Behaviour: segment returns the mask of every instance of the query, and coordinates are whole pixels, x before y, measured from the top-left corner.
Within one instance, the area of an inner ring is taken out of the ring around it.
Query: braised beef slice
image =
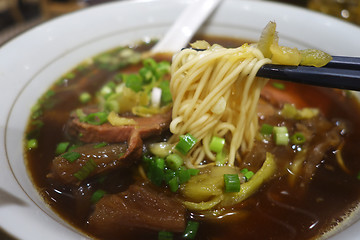
[[[130,118],[136,121],[137,125],[112,126],[109,122],[101,125],[94,125],[83,122],[80,121],[76,113],[72,113],[66,127],[68,134],[79,139],[84,142],[100,142],[104,141],[113,143],[114,142],[120,142],[124,141],[128,138],[132,131],[137,131],[142,139],[147,138],[151,136],[156,136],[167,130],[171,121],[171,110],[166,113],[162,114],[156,114],[149,117],[125,116],[121,116],[126,118]],[[96,112],[95,108],[91,110],[85,108],[82,112],[89,113],[89,111]]]
[[[129,189],[124,192],[105,196],[97,203],[94,211],[89,219],[89,223],[90,227],[96,229],[97,232],[107,232],[116,231],[117,228],[124,227],[129,227],[142,228],[154,230],[164,230],[174,232],[182,232],[185,228],[185,208],[178,200],[155,189],[148,183],[135,183],[129,187]]]
[[[95,162],[96,166],[95,169],[87,176],[90,177],[102,173],[109,172],[121,168],[132,166],[142,155],[142,141],[137,131],[134,131],[130,136],[127,143],[113,144],[98,148],[93,147],[97,144],[86,144],[71,151],[79,153],[82,155],[74,162],[70,162],[61,155],[52,160],[51,172],[48,177],[59,179],[63,184],[75,184],[80,181],[73,175],[77,172],[91,159]]]

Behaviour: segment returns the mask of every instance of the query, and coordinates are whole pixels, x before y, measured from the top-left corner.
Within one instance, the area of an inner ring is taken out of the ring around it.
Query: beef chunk
[[[150,229],[160,231],[158,230],[163,230],[175,232],[182,232],[185,228],[185,208],[178,200],[155,189],[148,183],[135,183],[129,187],[129,189],[124,192],[105,196],[97,203],[94,211],[89,220],[90,227],[95,228],[97,232],[110,232],[122,227],[130,227]]]
[[[73,152],[80,153],[80,157],[74,161],[71,162],[64,158],[64,154],[57,157],[52,161],[51,172],[48,177],[59,179],[63,184],[75,184],[82,180],[73,175],[78,172],[91,160],[95,165],[93,170],[89,171],[88,177],[122,168],[131,166],[141,157],[142,151],[142,141],[137,131],[134,131],[130,136],[127,143],[117,144],[112,144],[98,148],[93,147],[97,144],[87,144],[72,150]]]
[[[138,132],[141,138],[144,139],[153,136],[159,135],[166,130],[167,130],[171,121],[171,110],[166,113],[162,114],[156,114],[149,117],[125,116],[122,117],[130,118],[136,121],[136,125],[113,126],[109,123],[105,123],[101,125],[94,125],[83,122],[80,121],[76,113],[72,113],[69,120],[67,124],[67,130],[68,134],[74,137],[78,137],[81,141],[90,143],[91,142],[120,142],[125,141],[134,130]],[[83,112],[87,113],[97,111],[94,109],[90,110],[88,109],[84,109]]]

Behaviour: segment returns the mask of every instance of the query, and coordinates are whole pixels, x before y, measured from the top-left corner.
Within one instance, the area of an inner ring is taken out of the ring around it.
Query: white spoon
[[[176,52],[180,50],[186,46],[194,35],[198,30],[203,23],[210,15],[222,0],[195,0],[191,3],[186,8],[180,15],[165,35],[151,50],[152,53],[167,52]]]

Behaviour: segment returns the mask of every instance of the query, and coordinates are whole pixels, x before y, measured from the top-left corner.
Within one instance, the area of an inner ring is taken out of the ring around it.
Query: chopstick
[[[267,64],[260,68],[256,76],[282,80],[325,87],[326,87],[360,91],[360,58],[340,56],[333,56],[333,58],[326,66],[322,67],[294,66],[277,65],[273,64]]]

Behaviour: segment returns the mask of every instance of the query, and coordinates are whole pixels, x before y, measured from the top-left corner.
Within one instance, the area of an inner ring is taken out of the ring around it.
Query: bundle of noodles
[[[251,149],[258,126],[258,121],[256,113],[256,107],[260,96],[260,92],[266,83],[268,79],[257,78],[256,74],[260,67],[271,62],[270,58],[265,58],[262,52],[254,45],[245,44],[237,48],[225,48],[219,45],[210,46],[206,41],[191,46],[196,48],[200,45],[205,45],[206,50],[200,51],[186,48],[174,56],[171,71],[172,78],[170,84],[170,88],[173,98],[172,121],[170,125],[170,131],[174,134],[169,142],[176,142],[180,135],[189,133],[197,139],[198,143],[187,156],[186,165],[190,167],[197,167],[206,159],[214,161],[216,156],[209,149],[210,142],[213,136],[221,137],[226,139],[227,158],[227,165],[233,166],[236,160],[240,160],[237,152],[239,148],[243,152]]]

